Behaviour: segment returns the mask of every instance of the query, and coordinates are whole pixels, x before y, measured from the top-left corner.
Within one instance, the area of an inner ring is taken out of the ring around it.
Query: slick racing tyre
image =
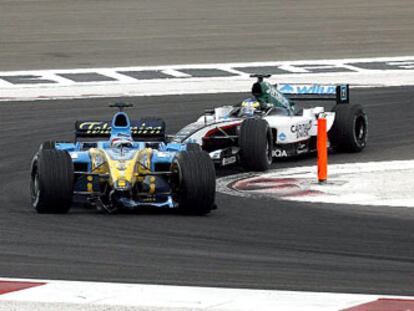
[[[70,155],[65,151],[53,149],[41,149],[33,159],[31,173],[31,185],[30,185],[32,205],[37,212],[42,213],[67,213],[70,208],[72,200],[74,178],[73,165]]]
[[[241,163],[244,168],[255,171],[264,171],[269,169],[272,162],[272,134],[269,125],[265,120],[261,119],[250,118],[243,121],[240,130],[239,142]]]
[[[366,146],[368,135],[368,118],[361,105],[357,104],[337,104],[332,111],[335,112],[335,119],[332,127],[328,134],[331,145],[335,150],[345,152],[361,152]]]
[[[203,215],[208,213],[215,208],[215,196],[216,178],[214,165],[208,154],[203,151],[186,151],[178,154],[173,163],[172,167],[172,171],[175,172],[176,180],[174,183],[176,188],[176,193],[180,211],[188,214],[199,215]]]

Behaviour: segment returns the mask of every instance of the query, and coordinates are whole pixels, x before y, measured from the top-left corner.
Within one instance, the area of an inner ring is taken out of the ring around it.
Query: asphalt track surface
[[[412,0],[379,0],[371,1],[349,0],[314,0],[310,1],[262,0],[173,0],[124,0],[120,1],[106,0],[18,0],[0,0],[0,71],[56,68],[99,67],[228,62],[284,60],[413,55],[414,7]]]
[[[51,279],[114,281],[145,283],[300,290],[414,295],[414,209],[360,206],[312,204],[242,198],[217,194],[218,210],[205,217],[195,217],[164,213],[141,212],[132,214],[104,215],[89,209],[73,208],[68,215],[38,215],[31,209],[28,188],[30,159],[40,142],[50,139],[71,139],[75,119],[88,117],[108,119],[113,111],[106,106],[111,99],[90,99],[84,100],[21,102],[5,102],[0,105],[0,276]],[[342,163],[384,160],[412,159],[414,130],[413,87],[352,90],[352,101],[364,104],[370,119],[370,142],[362,154],[335,154],[330,156],[330,163]],[[165,118],[171,133],[193,120],[207,107],[238,102],[246,94],[219,94],[182,96],[128,98],[136,107],[130,110],[131,117],[158,115]],[[274,167],[290,167],[315,163],[314,157],[277,162]],[[222,175],[241,171],[234,169],[218,172]]]

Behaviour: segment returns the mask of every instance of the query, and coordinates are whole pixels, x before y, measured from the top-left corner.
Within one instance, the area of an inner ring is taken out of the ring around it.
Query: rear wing
[[[333,85],[311,84],[276,84],[277,89],[287,97],[293,100],[313,100],[322,101],[320,100],[336,101],[337,104],[344,104],[349,103],[349,84]]]
[[[166,126],[164,121],[160,119],[153,118],[149,119],[133,120],[130,121],[131,135],[134,140],[151,141],[161,141],[165,138],[165,134]],[[111,134],[111,121],[100,121],[84,120],[80,120],[75,122],[75,138],[110,138]]]

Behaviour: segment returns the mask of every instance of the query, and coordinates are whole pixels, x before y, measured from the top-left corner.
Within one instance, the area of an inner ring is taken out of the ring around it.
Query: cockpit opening
[[[260,83],[257,82],[253,84],[252,88],[252,92],[253,96],[258,97],[262,95],[263,91],[261,86]]]
[[[115,119],[114,125],[117,127],[127,127],[128,125],[127,117],[123,114],[118,114]]]

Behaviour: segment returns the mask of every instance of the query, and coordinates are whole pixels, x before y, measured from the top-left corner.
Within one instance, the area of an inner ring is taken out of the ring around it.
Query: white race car
[[[326,118],[329,141],[329,147],[337,151],[350,152],[361,152],[366,145],[368,134],[368,118],[361,105],[349,103],[349,85],[321,85],[289,84],[273,85],[263,79],[271,76],[257,75],[252,75],[258,79],[253,85],[252,90],[253,97],[249,98],[234,106],[225,106],[206,111],[197,121],[186,126],[177,133],[173,140],[180,143],[197,143],[204,150],[208,152],[215,163],[222,166],[239,163],[248,170],[263,171],[269,168],[274,158],[289,157],[316,151],[317,121],[320,116]],[[326,111],[323,106],[300,110],[295,102],[300,100],[335,100],[336,104],[331,111]]]

